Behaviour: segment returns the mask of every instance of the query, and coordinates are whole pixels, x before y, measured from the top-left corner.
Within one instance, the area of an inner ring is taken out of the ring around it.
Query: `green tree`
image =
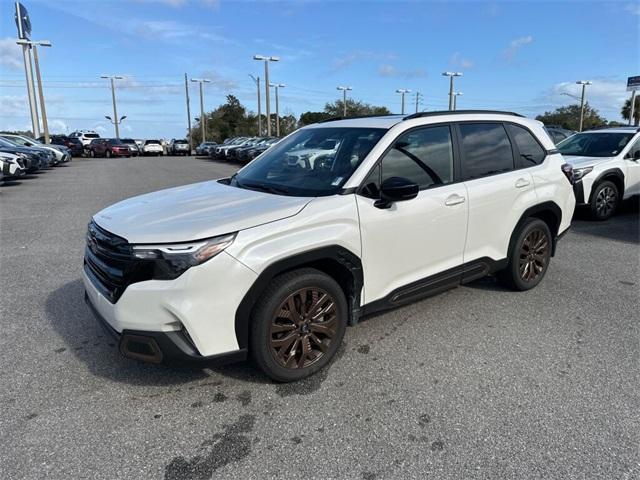
[[[536,117],[537,120],[541,121],[546,125],[553,125],[572,130],[578,130],[580,121],[580,104],[571,105],[560,107],[553,111],[548,111],[543,114]],[[607,121],[594,109],[587,103],[585,103],[584,113],[583,130],[607,125]]]
[[[375,115],[387,115],[391,113],[386,107],[372,105],[353,99],[347,99],[346,104],[346,109],[347,117],[352,116]],[[344,104],[342,100],[338,100],[331,103],[327,103],[324,108],[324,112],[331,117],[342,117],[344,112]]]
[[[633,122],[635,126],[639,126],[640,122],[640,95],[636,94],[634,104],[634,117]],[[621,112],[622,117],[628,121],[630,117],[630,113],[631,99],[627,99],[622,107]]]
[[[303,126],[320,122],[329,118],[330,118],[330,114],[323,112],[314,112],[308,111],[300,115],[299,124]]]

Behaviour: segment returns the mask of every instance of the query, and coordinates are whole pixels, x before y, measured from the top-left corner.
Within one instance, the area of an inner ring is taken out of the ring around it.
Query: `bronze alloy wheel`
[[[612,187],[608,186],[604,186],[597,194],[596,199],[596,211],[598,216],[603,217],[608,217],[612,213],[616,206],[617,200],[617,194]]]
[[[526,282],[531,282],[538,278],[544,271],[547,265],[547,260],[549,248],[549,240],[544,230],[540,228],[533,228],[526,236],[523,242],[520,250],[519,265],[519,271],[521,279]]]
[[[276,310],[271,320],[269,329],[270,349],[273,356],[280,366],[290,369],[299,369],[309,367],[323,357],[336,337],[338,324],[336,303],[332,296],[320,288],[310,287],[298,290],[287,297]]]

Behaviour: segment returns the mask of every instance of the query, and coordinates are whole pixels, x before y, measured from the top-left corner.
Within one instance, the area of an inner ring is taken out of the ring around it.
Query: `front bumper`
[[[208,360],[226,357],[240,359],[247,353],[239,348],[235,327],[236,310],[242,299],[257,277],[255,273],[223,251],[213,259],[190,269],[174,280],[151,280],[130,284],[115,303],[111,303],[94,283],[97,279],[85,270],[83,276],[86,298],[98,318],[123,341],[131,336],[153,339],[161,354],[161,359],[179,357],[195,360]]]

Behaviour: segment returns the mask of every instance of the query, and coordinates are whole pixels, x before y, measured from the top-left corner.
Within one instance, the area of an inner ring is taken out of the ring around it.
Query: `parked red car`
[[[132,153],[128,145],[123,143],[118,139],[110,139],[98,138],[91,141],[88,147],[89,156],[93,158],[100,157],[105,157],[109,158],[113,156],[118,156],[131,157]]]

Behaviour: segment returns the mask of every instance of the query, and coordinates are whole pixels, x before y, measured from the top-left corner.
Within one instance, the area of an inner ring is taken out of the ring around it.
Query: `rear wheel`
[[[595,220],[604,221],[611,217],[615,212],[618,206],[619,200],[619,194],[617,186],[612,181],[604,181],[596,185],[591,196],[590,205],[591,215]]]
[[[339,285],[330,277],[316,269],[300,269],[278,276],[272,281],[256,304],[252,316],[251,343],[251,352],[256,363],[268,376],[277,381],[286,382],[295,381],[312,375],[327,365],[331,360],[342,342],[346,328],[348,311],[346,299]]]
[[[536,218],[528,218],[520,229],[511,253],[508,266],[498,274],[499,281],[511,289],[522,291],[531,289],[538,285],[546,273],[550,262],[552,243],[552,236],[548,226],[544,221]]]

